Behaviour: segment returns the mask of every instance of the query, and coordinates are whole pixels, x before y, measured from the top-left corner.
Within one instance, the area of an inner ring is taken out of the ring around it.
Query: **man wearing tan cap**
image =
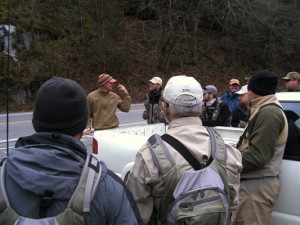
[[[145,101],[144,106],[145,104],[145,110],[143,113],[143,119],[147,120],[148,125],[149,124],[162,123],[166,123],[166,121],[165,116],[161,107],[161,102],[163,90],[162,89],[162,79],[159,77],[153,77],[149,82],[149,92],[147,93],[145,97]]]
[[[99,88],[87,95],[89,117],[87,126],[83,133],[90,134],[92,126],[96,130],[108,129],[111,128],[118,127],[119,121],[116,115],[116,108],[124,112],[129,112],[131,104],[131,99],[125,87],[121,84],[117,84],[117,89],[120,95],[113,92],[113,86],[115,83],[117,81],[107,74],[102,74],[98,76],[98,80]]]
[[[235,93],[240,90],[240,83],[238,79],[231,79],[229,82],[229,88],[227,92],[221,97],[221,101],[227,104],[228,104],[231,114],[232,117],[233,113],[238,105],[239,101],[239,94]]]
[[[288,72],[286,76],[281,79],[286,82],[285,84],[287,91],[292,92],[296,92],[300,91],[300,82],[299,84],[300,78],[300,74],[297,72]]]

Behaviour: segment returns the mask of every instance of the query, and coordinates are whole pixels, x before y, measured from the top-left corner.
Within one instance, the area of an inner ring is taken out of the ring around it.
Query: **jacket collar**
[[[252,117],[259,111],[260,107],[261,107],[268,104],[273,103],[280,105],[279,101],[277,99],[276,95],[272,94],[273,95],[268,95],[257,98],[251,101],[251,117]]]
[[[71,136],[60,133],[54,132],[39,132],[29,136],[27,136],[19,138],[16,143],[15,147],[18,147],[30,145],[43,144],[55,145],[61,147],[69,149],[84,159],[85,159],[87,155],[87,151],[83,143],[80,141]]]

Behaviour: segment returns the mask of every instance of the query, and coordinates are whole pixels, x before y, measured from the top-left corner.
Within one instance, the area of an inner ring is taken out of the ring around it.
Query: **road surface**
[[[32,112],[28,112],[24,113],[13,113],[9,114],[8,119],[8,133],[7,130],[7,114],[0,114],[0,160],[6,156],[13,148],[17,139],[23,136],[27,136],[35,133],[31,122],[32,116]],[[120,126],[129,126],[147,123],[142,118],[142,113],[144,109],[144,104],[132,104],[131,107],[130,112],[128,113],[117,111],[117,115],[120,122]],[[90,152],[92,148],[92,140],[93,134],[89,135],[84,135],[81,140],[85,145],[88,151]],[[7,146],[7,138],[8,140],[8,149]]]

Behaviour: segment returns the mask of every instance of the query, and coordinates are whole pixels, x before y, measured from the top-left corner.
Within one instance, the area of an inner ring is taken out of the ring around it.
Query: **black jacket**
[[[241,104],[234,110],[231,120],[231,126],[234,127],[239,127],[241,121],[245,123],[245,125],[248,121],[250,116],[250,111],[245,105]]]
[[[204,111],[203,111],[201,116],[200,117],[202,120],[202,124],[205,126],[213,127],[214,126],[229,126],[230,114],[229,106],[225,103],[224,102],[220,102],[216,99],[214,103],[211,106],[207,106],[205,102],[204,105]]]

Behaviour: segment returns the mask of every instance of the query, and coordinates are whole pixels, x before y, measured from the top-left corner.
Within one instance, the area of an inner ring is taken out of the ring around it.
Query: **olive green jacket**
[[[242,158],[243,168],[241,178],[256,178],[268,176],[275,176],[279,175],[288,132],[288,127],[287,120],[282,110],[277,106],[272,104],[280,105],[275,95],[267,95],[251,101],[252,105],[251,114],[248,125],[245,129],[246,134],[241,146],[239,147],[242,152]]]

